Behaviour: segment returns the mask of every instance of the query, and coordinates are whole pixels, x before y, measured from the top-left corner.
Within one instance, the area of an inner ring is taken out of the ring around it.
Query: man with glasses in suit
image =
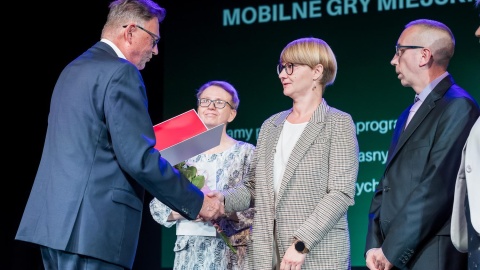
[[[453,203],[455,180],[461,158],[461,151],[467,138],[469,131],[480,114],[480,110],[477,103],[470,94],[455,83],[447,68],[455,50],[455,39],[449,28],[441,22],[425,19],[420,19],[408,23],[398,39],[394,56],[390,63],[394,67],[401,84],[414,90],[416,102],[403,111],[397,121],[389,151],[385,170],[371,203],[365,252],[367,267],[372,270],[402,269],[419,270],[429,269],[442,270],[466,270],[467,260],[466,254],[457,251],[450,240],[450,220]]]
[[[207,197],[168,163],[154,147],[156,143],[152,123],[148,113],[146,89],[140,72],[151,58],[158,53],[159,25],[165,16],[165,10],[150,0],[117,0],[109,4],[110,10],[99,41],[68,65],[62,72],[56,83],[51,100],[47,132],[41,162],[15,239],[40,245],[44,268],[50,270],[123,270],[132,268],[139,239],[145,190],[189,220],[194,220],[199,216],[208,221],[224,214],[223,205],[218,200]]]

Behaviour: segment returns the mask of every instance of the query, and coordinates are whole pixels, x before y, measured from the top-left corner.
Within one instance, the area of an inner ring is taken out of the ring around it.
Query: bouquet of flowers
[[[190,166],[185,163],[186,162],[182,162],[174,166],[181,173],[193,184],[198,188],[200,189],[204,187],[205,183],[205,177],[202,175],[197,175],[197,168],[194,166]],[[236,254],[237,252],[230,242],[228,237],[223,231],[221,228],[220,223],[216,220],[212,220],[211,222],[221,237],[230,249],[230,250]]]

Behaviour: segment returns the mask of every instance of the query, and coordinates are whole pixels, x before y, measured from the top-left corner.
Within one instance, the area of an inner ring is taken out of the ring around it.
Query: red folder
[[[162,150],[195,136],[203,132],[207,131],[207,128],[194,109],[192,109],[186,112],[153,126],[156,138],[156,143],[155,148],[158,150]]]
[[[224,124],[208,129],[198,115],[196,111],[193,109],[191,110],[169,119],[153,126],[155,134],[156,140],[155,148],[160,151],[160,153],[171,165],[175,165],[185,160],[202,153],[220,144],[221,135],[223,130]]]

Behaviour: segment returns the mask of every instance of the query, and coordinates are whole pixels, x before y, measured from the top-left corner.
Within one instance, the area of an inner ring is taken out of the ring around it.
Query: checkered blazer
[[[338,270],[350,268],[350,244],[347,217],[348,206],[354,205],[355,187],[358,171],[358,145],[354,124],[350,115],[327,105],[324,99],[312,116],[295,146],[288,161],[276,201],[274,197],[273,182],[273,169],[275,149],[286,118],[292,110],[283,111],[268,118],[262,125],[249,175],[243,184],[224,192],[226,199],[226,211],[230,211],[248,208],[251,202],[256,208],[251,238],[247,253],[248,269],[257,270],[272,270],[274,220],[276,220],[278,245],[281,258],[292,243],[294,237],[303,240],[310,251],[301,270],[313,269],[317,270],[326,269]]]

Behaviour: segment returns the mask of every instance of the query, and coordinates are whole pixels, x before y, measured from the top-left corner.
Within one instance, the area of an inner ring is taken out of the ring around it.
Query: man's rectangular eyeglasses
[[[398,56],[400,56],[404,50],[409,49],[421,49],[425,47],[421,46],[417,46],[403,45],[397,45],[399,44],[395,45],[396,53],[394,53]]]
[[[160,40],[160,37],[153,33],[140,26],[135,24],[134,26],[137,27],[142,30],[149,34],[152,38],[152,48],[153,48],[157,45]],[[124,25],[123,28],[125,28],[129,25]]]
[[[211,103],[213,103],[215,108],[219,109],[223,109],[226,105],[227,104],[232,108],[230,109],[235,109],[231,104],[226,101],[222,100],[212,100],[204,98],[199,98],[198,100],[197,98],[198,104],[198,106],[203,107],[209,107]]]
[[[296,64],[290,63],[285,63],[283,66],[280,62],[277,66],[277,74],[279,75],[282,71],[284,68],[287,74],[287,75],[291,75],[293,72],[295,65]]]

